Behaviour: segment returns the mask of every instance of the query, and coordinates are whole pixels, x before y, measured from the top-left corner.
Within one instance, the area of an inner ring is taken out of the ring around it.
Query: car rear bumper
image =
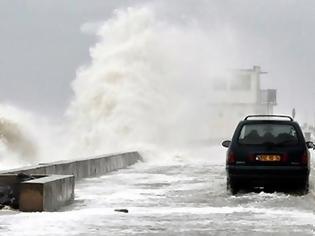
[[[288,183],[288,184],[296,182],[297,183],[308,180],[309,173],[309,169],[307,167],[293,166],[227,166],[226,168],[227,174],[230,179],[234,181],[252,183]]]

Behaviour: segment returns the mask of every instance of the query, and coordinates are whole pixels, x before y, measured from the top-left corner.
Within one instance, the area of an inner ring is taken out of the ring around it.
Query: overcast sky
[[[101,22],[110,18],[114,9],[124,8],[128,6],[147,4],[153,4],[157,10],[158,17],[165,18],[169,20],[178,21],[189,18],[197,21],[206,29],[223,26],[232,29],[239,41],[240,51],[245,54],[239,66],[245,68],[260,64],[261,68],[269,73],[263,76],[263,87],[278,88],[279,112],[287,112],[295,106],[298,114],[313,118],[315,113],[315,82],[314,78],[315,72],[314,62],[315,52],[314,44],[315,40],[315,1],[309,0],[197,0],[176,0],[158,1],[86,0],[0,0],[0,101],[12,103],[28,110],[32,110],[50,115],[59,115],[63,113],[71,97],[70,82],[75,78],[76,68],[89,62],[89,48],[95,43],[96,37],[91,34],[82,33],[81,28],[87,22]]]

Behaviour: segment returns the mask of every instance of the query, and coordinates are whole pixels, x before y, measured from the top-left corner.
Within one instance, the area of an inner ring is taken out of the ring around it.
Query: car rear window
[[[293,125],[285,124],[275,124],[267,123],[269,124],[263,123],[265,124],[245,124],[242,128],[238,139],[240,144],[255,145],[265,145],[269,144],[276,145],[294,145],[298,144],[298,139],[296,130]]]

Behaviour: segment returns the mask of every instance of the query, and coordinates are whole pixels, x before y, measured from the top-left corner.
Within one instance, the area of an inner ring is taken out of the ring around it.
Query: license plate
[[[281,156],[279,155],[257,155],[256,158],[257,161],[263,161],[267,162],[271,161],[271,162],[275,161],[279,161],[281,160]]]

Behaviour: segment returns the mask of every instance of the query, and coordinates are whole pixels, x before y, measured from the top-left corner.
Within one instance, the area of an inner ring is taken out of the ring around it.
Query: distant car
[[[298,123],[288,116],[274,115],[252,115],[247,117],[238,124],[231,141],[227,140],[222,143],[223,146],[228,148],[226,161],[227,183],[227,188],[235,195],[242,187],[262,187],[268,189],[278,187],[285,187],[297,189],[303,193],[307,193],[309,188],[310,158],[309,148],[314,148],[313,142],[306,142],[300,127]]]

